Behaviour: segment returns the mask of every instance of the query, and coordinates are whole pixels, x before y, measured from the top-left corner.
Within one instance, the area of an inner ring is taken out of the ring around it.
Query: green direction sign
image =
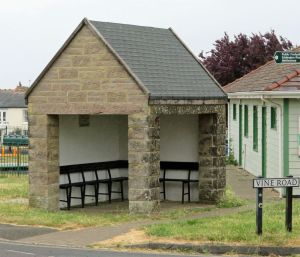
[[[274,55],[274,59],[276,63],[293,63],[300,62],[300,52],[282,51],[276,51]]]

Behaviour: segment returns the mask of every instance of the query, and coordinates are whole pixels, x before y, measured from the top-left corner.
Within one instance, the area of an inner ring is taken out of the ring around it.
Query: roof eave
[[[202,97],[196,96],[156,96],[150,95],[149,99],[152,100],[226,100],[227,98],[227,96],[200,96]]]
[[[250,92],[240,92],[228,93],[228,99],[258,99],[262,97],[267,98],[292,98],[299,99],[300,97],[300,91],[295,91],[291,92],[285,91],[254,91]]]

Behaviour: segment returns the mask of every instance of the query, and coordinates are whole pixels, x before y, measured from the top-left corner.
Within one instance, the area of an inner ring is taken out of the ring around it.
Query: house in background
[[[240,166],[256,176],[273,177],[281,177],[289,175],[300,176],[300,148],[299,144],[300,126],[300,63],[283,63],[277,64],[273,60],[224,87],[229,99],[228,116],[228,138],[231,151]],[[295,188],[294,195],[300,195],[300,190]]]
[[[24,87],[19,86],[14,89],[10,90],[11,89],[0,90],[0,120],[1,140],[3,135],[10,134],[18,134],[27,135],[28,127],[28,120],[27,107],[25,103],[25,92]]]

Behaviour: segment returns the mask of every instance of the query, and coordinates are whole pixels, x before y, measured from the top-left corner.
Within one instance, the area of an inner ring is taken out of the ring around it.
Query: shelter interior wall
[[[99,162],[119,160],[127,160],[128,144],[127,132],[128,130],[128,118],[124,115],[114,115],[90,116],[90,125],[85,127],[79,127],[79,115],[59,115],[59,137],[60,165],[68,165],[75,164]],[[127,176],[129,170],[125,169],[112,170],[112,175],[123,175]],[[72,178],[75,181],[81,181],[81,176],[78,174],[74,174]],[[126,182],[124,185],[125,198],[127,198],[128,187]],[[87,187],[87,194],[93,194],[93,187]],[[76,199],[72,199],[72,205],[79,205],[80,201]],[[99,172],[100,178],[106,178],[107,174],[104,172]],[[60,179],[60,183],[65,183],[67,178],[61,175]],[[86,178],[89,180],[94,178],[92,173],[88,173]],[[100,188],[100,192],[106,192],[106,186],[104,185]],[[62,190],[60,193],[61,200],[65,198],[65,194]],[[100,201],[108,200],[106,196],[100,196]],[[87,202],[94,202],[94,198],[86,198]],[[113,194],[113,198],[118,198],[118,195]],[[79,195],[79,190],[73,192]],[[113,190],[118,190],[118,188],[113,188]],[[62,207],[65,203],[61,203]]]
[[[198,115],[162,115],[160,118],[160,157],[161,161],[198,162],[199,158],[198,150],[199,140],[199,136]],[[166,200],[177,201],[181,201],[181,193],[182,187],[181,183],[171,182],[166,182],[167,191],[166,196]],[[187,178],[187,171],[172,170],[167,172],[167,176],[171,178]],[[198,183],[191,183],[191,201],[198,201],[199,197],[198,190]],[[191,179],[198,179],[199,173],[196,171],[192,173]]]

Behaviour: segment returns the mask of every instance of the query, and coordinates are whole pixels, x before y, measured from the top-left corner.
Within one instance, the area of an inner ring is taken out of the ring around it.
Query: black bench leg
[[[182,205],[184,203],[184,199],[185,189],[185,184],[186,183],[182,182]]]
[[[121,197],[122,201],[124,201],[123,188],[123,181],[120,181],[120,187]]]
[[[112,189],[112,183],[108,183],[107,185],[108,189],[109,203],[111,203],[111,199],[112,191],[111,193]]]
[[[165,201],[166,199],[166,190],[165,181],[163,181],[163,195]]]
[[[97,207],[98,203],[98,193],[99,189],[98,191],[99,185],[95,184],[94,186],[95,198],[95,204]]]
[[[70,210],[71,203],[71,199],[72,187],[66,189],[67,201],[67,209]]]
[[[84,208],[85,202],[85,186],[81,187],[80,186],[81,194],[81,207]]]
[[[190,196],[190,183],[188,181],[187,185],[188,183],[188,202],[190,202],[191,201]]]

